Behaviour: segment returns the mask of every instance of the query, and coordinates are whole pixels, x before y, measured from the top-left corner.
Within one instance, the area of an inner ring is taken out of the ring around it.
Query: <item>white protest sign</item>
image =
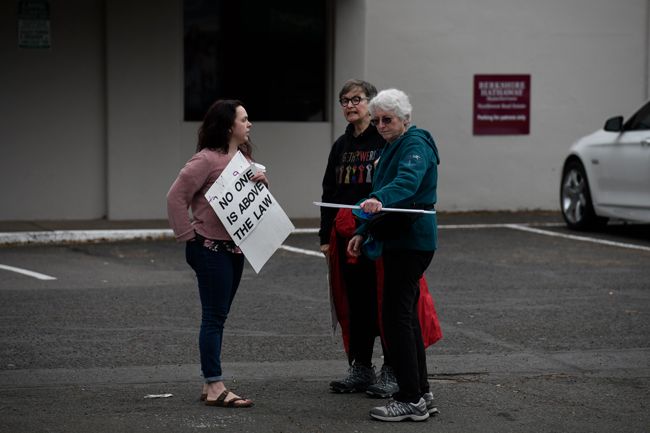
[[[239,151],[233,158],[221,175],[207,192],[205,196],[233,240],[240,248],[255,271],[259,272],[266,262],[294,229],[293,225],[273,196],[263,183],[251,181],[257,169],[247,161]]]
[[[246,159],[240,151],[238,151],[231,160],[219,177],[205,194],[206,199],[211,203],[211,198],[222,196],[234,181],[236,177],[240,175],[244,170],[250,166],[250,162]]]

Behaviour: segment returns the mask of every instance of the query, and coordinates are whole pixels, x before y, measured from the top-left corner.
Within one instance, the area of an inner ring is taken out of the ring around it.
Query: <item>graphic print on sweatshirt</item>
[[[337,184],[372,184],[372,176],[374,169],[374,161],[381,155],[381,150],[371,150],[363,151],[355,150],[357,151],[344,152],[341,157],[340,162],[336,169]]]

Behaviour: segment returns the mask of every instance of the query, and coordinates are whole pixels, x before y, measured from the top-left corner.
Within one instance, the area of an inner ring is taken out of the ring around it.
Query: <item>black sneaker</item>
[[[379,378],[375,384],[369,386],[366,391],[367,394],[373,397],[382,398],[388,398],[400,390],[396,380],[392,367],[385,365],[380,370]]]
[[[434,401],[434,397],[432,393],[428,392],[422,395],[422,397],[425,401],[428,413],[433,416],[434,415],[438,414],[439,412]]]
[[[395,422],[407,420],[416,421],[424,421],[430,416],[427,410],[426,403],[422,397],[417,403],[407,403],[394,400],[390,400],[386,406],[376,407],[370,410],[370,417],[383,421]]]
[[[355,364],[350,367],[348,376],[340,380],[330,382],[330,387],[333,392],[340,393],[365,392],[368,387],[376,382],[376,376],[374,367],[369,367]]]

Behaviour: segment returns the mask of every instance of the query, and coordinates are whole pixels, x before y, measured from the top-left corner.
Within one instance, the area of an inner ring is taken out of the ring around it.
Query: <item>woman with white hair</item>
[[[387,405],[373,408],[370,412],[371,417],[384,421],[426,420],[430,414],[437,412],[427,378],[426,357],[417,311],[419,295],[419,280],[431,262],[437,246],[437,225],[435,213],[422,214],[414,220],[409,214],[386,213],[381,232],[373,228],[375,215],[359,228],[348,244],[348,253],[354,256],[363,254],[383,257],[384,283],[382,309],[382,326],[399,389]],[[388,144],[375,170],[372,193],[359,203],[365,214],[380,214],[382,207],[432,209],[437,200],[437,167],[439,163],[438,151],[430,133],[411,124],[412,107],[406,94],[396,88],[380,91],[369,103],[372,121]]]

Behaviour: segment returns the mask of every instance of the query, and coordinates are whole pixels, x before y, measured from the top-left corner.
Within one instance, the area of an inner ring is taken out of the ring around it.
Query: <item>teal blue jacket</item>
[[[408,208],[415,206],[420,208],[437,203],[437,188],[438,174],[437,167],[440,161],[438,151],[434,141],[430,133],[413,125],[399,138],[392,143],[388,144],[380,158],[373,177],[373,190],[370,196],[375,198],[381,202],[383,207]],[[436,215],[426,214],[416,220],[412,225],[409,231],[398,239],[386,240],[383,245],[383,249],[409,249],[427,251],[437,250],[437,222]],[[358,230],[359,234],[364,232],[364,224]]]

